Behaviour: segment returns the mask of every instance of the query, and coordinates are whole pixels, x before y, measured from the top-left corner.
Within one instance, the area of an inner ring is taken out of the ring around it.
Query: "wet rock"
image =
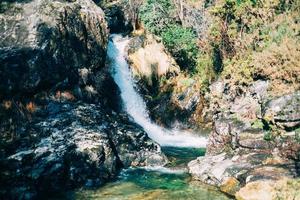
[[[132,22],[132,18],[130,12],[128,3],[125,1],[116,1],[112,3],[103,3],[102,6],[104,9],[106,19],[110,33],[124,33],[132,31],[133,29],[131,22]]]
[[[90,0],[75,0],[69,1],[61,0],[49,1],[31,0],[33,1],[9,1],[9,7],[0,13],[0,27],[1,31],[0,44],[0,155],[0,197],[6,199],[43,199],[80,186],[92,187],[101,185],[115,177],[122,168],[131,166],[158,165],[163,165],[166,161],[158,145],[150,139],[140,126],[130,121],[129,117],[123,113],[118,113],[120,105],[119,92],[116,86],[105,67],[106,48],[108,35],[103,11]]]
[[[71,104],[53,102],[51,107],[55,106],[59,108],[60,112],[51,112],[52,108],[50,108],[47,118],[39,118],[30,123],[26,131],[34,134],[45,135],[45,137],[41,137],[34,142],[30,143],[23,147],[16,149],[14,153],[1,161],[1,177],[5,177],[1,183],[1,195],[8,197],[15,195],[21,196],[34,195],[34,197],[51,195],[52,192],[58,192],[78,186],[86,185],[90,187],[101,185],[115,177],[121,168],[133,165],[137,166],[152,165],[162,165],[166,163],[166,159],[162,154],[159,145],[150,140],[147,135],[140,127],[129,121],[126,116],[112,115],[106,111],[99,105],[88,104],[79,102]],[[13,166],[9,163],[15,163]]]

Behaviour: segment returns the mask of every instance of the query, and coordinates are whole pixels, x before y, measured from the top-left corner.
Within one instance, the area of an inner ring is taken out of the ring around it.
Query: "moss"
[[[263,129],[264,125],[261,120],[257,119],[250,125],[254,128],[259,129]]]
[[[268,132],[265,132],[264,136],[264,140],[269,141],[273,141],[274,140],[274,136],[271,131],[266,131]]]

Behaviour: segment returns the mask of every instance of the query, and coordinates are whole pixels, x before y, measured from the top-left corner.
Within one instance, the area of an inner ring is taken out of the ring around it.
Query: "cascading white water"
[[[121,97],[123,101],[124,106],[127,112],[134,120],[137,124],[141,125],[148,134],[150,138],[157,142],[163,146],[190,147],[205,147],[207,142],[206,138],[197,136],[185,131],[175,130],[168,130],[159,126],[151,121],[148,114],[146,105],[144,101],[135,88],[135,83],[132,76],[130,69],[127,62],[125,58],[125,48],[129,41],[129,38],[124,38],[120,35],[112,35],[108,45],[108,56],[111,62],[111,66],[113,70],[113,77],[121,92]]]

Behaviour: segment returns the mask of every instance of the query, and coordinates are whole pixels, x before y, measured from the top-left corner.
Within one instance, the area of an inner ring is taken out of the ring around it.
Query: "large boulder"
[[[241,189],[235,196],[237,200],[257,200],[261,199],[268,200],[281,199],[290,200],[295,199],[300,199],[299,186],[300,188],[300,180],[290,179],[281,179],[283,180],[273,181],[256,181],[247,185],[247,186]]]
[[[0,163],[1,169],[1,188],[0,193],[2,197],[17,199],[29,199],[39,197],[48,197],[56,193],[79,186],[85,186],[89,187],[101,185],[115,177],[121,168],[130,166],[161,165],[165,164],[166,160],[162,154],[159,145],[150,140],[146,134],[140,127],[133,123],[124,115],[119,115],[113,112],[106,111],[103,106],[76,102],[72,103],[68,102],[59,102],[55,100],[49,102],[44,110],[40,112],[36,118],[30,123],[24,124],[22,136],[15,143],[19,145],[13,150],[6,149],[7,157],[2,159]]]
[[[163,44],[157,41],[157,39],[153,34],[147,33],[148,34],[143,34],[139,36],[133,37],[130,41],[127,48],[128,55],[128,59],[131,68],[133,72],[137,79],[141,80],[141,78],[148,87],[155,87],[155,85],[159,84],[159,78],[163,76],[169,74],[167,73],[174,74],[179,73],[179,67],[171,56],[166,50]]]
[[[188,166],[190,172],[193,178],[202,182],[219,187],[224,192],[239,199],[274,199],[281,189],[277,188],[278,180],[290,179],[299,176],[299,150],[300,148],[298,130],[299,132],[299,92],[279,97],[272,97],[267,91],[269,82],[257,80],[247,87],[234,86],[236,88],[230,88],[224,81],[220,80],[211,85],[210,103],[213,116],[213,127],[208,140],[206,155],[190,162]],[[287,199],[289,198],[293,199],[293,195],[291,196],[287,195]],[[291,192],[295,192],[294,188]]]
[[[294,178],[297,174],[295,173],[296,169],[295,162],[291,160],[280,157],[277,153],[271,152],[267,150],[263,151],[252,150],[252,153],[244,153],[240,152],[231,154],[223,153],[215,155],[207,155],[204,157],[200,157],[192,161],[188,165],[189,173],[192,175],[193,179],[212,185],[219,187],[220,190],[232,196],[239,195],[243,195],[237,193],[239,190],[244,191],[251,187],[250,185],[254,182],[268,182],[272,183],[271,185],[278,180]],[[257,192],[261,192],[264,190],[258,187],[257,188]],[[261,195],[254,199],[262,199]],[[276,191],[278,189],[273,187],[272,190]],[[249,199],[244,197],[243,199]]]
[[[122,168],[132,166],[157,165],[163,165],[166,161],[158,145],[150,139],[140,126],[132,122],[126,114],[119,112],[120,102],[118,89],[105,66],[106,49],[108,35],[103,11],[90,0],[8,0],[0,3],[0,112],[0,199],[42,199],[81,186],[91,187],[100,185],[114,178]]]
[[[39,90],[47,88],[63,81],[71,83],[77,83],[80,77],[80,69],[88,67],[90,71],[94,71],[104,65],[108,38],[106,24],[103,11],[90,0],[79,0],[69,1],[65,0],[57,1],[46,0],[44,1],[33,0],[31,1],[1,1],[0,26],[1,33],[0,42],[0,99],[6,98],[18,94],[32,94]]]

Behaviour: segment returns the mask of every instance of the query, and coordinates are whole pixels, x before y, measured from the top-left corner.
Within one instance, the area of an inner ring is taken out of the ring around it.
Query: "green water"
[[[186,172],[186,164],[191,160],[196,158],[196,157],[204,155],[205,149],[185,148],[164,147],[163,151],[167,156],[171,162],[164,168],[132,168],[122,171],[116,181],[105,185],[105,186],[98,189],[91,190],[81,189],[74,194],[75,199],[90,199],[125,200],[178,200],[182,199],[189,200],[226,200],[230,198],[217,191],[213,188],[199,183],[191,181],[190,177]]]

